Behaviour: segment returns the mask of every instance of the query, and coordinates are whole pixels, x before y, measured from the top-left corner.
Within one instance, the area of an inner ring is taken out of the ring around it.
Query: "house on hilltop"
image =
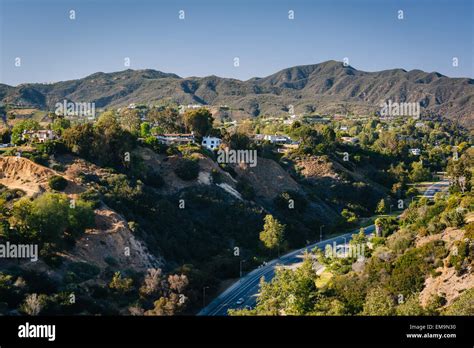
[[[157,140],[162,144],[169,145],[176,144],[180,145],[185,144],[195,143],[195,138],[194,133],[187,134],[177,133],[173,133],[171,134],[167,134],[157,135]]]
[[[421,150],[418,148],[413,148],[409,149],[410,153],[415,156],[419,156],[421,154]]]
[[[47,141],[53,140],[57,138],[57,136],[54,131],[50,130],[24,130],[22,134],[22,140],[26,141],[29,140],[36,142],[43,143]]]
[[[358,137],[341,137],[341,139],[343,143],[354,144],[358,142],[359,142],[359,141]]]
[[[216,137],[206,136],[204,136],[202,142],[202,146],[205,147],[210,150],[213,150],[219,147],[221,143],[221,139]]]
[[[271,135],[257,134],[253,137],[255,141],[268,141],[273,144],[288,144],[293,143],[291,138],[285,135]]]

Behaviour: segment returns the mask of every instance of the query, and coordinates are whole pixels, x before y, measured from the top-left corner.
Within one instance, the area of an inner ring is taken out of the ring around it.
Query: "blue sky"
[[[349,64],[360,70],[373,71],[396,68],[436,71],[451,77],[474,77],[473,39],[474,33],[473,0],[215,0],[75,0],[0,0],[0,82],[15,85],[26,82],[50,82],[80,78],[98,71],[110,72],[127,69],[123,58],[130,57],[131,69],[149,68],[167,72],[172,72],[184,77],[214,75],[244,79],[265,76],[287,67],[317,63],[332,59],[341,61],[345,57],[349,57]],[[76,20],[69,20],[70,9],[76,10]],[[404,20],[397,19],[397,10],[404,10]],[[452,67],[453,56],[459,58],[459,67]],[[288,10],[294,10],[295,20],[288,20]],[[21,57],[21,67],[15,67],[15,57]],[[234,57],[240,57],[240,67],[234,67]],[[180,9],[185,11],[185,20],[178,19]]]

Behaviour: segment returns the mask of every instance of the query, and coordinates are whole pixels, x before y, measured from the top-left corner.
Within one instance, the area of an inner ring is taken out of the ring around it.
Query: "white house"
[[[204,136],[202,142],[202,146],[205,147],[210,150],[213,150],[219,147],[221,143],[221,139],[216,137]]]
[[[194,133],[188,134],[174,133],[172,134],[167,134],[157,135],[157,140],[162,144],[168,145],[175,144],[186,144],[193,143],[195,142],[195,138]]]
[[[53,140],[56,138],[56,134],[51,130],[24,130],[22,134],[22,140],[30,140],[35,141],[41,143],[43,143],[49,140]]]
[[[203,105],[197,104],[189,104],[188,106],[187,104],[187,109],[199,109],[203,107]]]
[[[264,140],[270,141],[271,143],[276,144],[281,144],[290,143],[291,141],[291,140],[288,136],[282,135],[264,135]]]
[[[412,155],[419,156],[421,152],[419,148],[413,148],[409,150]]]
[[[341,137],[341,140],[345,143],[354,144],[358,142],[360,140],[356,137]]]

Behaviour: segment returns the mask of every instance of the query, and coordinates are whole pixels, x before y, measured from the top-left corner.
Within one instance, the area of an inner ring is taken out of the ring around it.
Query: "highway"
[[[441,181],[433,184],[424,192],[423,197],[426,197],[432,199],[437,192],[447,191],[449,188],[450,183],[449,180],[445,179]]]
[[[281,266],[291,266],[301,262],[306,251],[310,251],[317,247],[324,251],[326,245],[336,243],[336,245],[343,245],[351,240],[352,234],[359,233],[359,228],[348,233],[315,243],[287,254],[271,261],[247,274],[238,281],[233,284],[217,297],[208,305],[199,312],[198,315],[209,316],[226,316],[229,309],[243,308],[247,306],[254,308],[259,290],[259,283],[262,275],[268,283],[274,276],[277,268]],[[449,181],[443,180],[428,187],[423,196],[432,199],[436,192],[446,191],[449,186]],[[365,233],[368,235],[375,231],[375,226],[371,225],[365,228]],[[244,299],[243,303],[235,303],[240,299]]]
[[[262,266],[256,269],[244,276],[238,281],[232,285],[216,298],[206,307],[199,312],[198,315],[217,316],[226,316],[229,309],[242,308],[246,306],[254,307],[259,290],[259,283],[262,276],[268,281],[274,277],[276,269],[280,266],[290,266],[302,262],[303,256],[306,251],[310,251],[317,247],[323,250],[327,244],[343,245],[351,239],[352,234],[359,233],[359,228],[346,234],[335,237],[312,244],[305,247],[289,253]],[[365,234],[372,234],[375,230],[374,224],[365,228]],[[245,301],[241,304],[235,304],[241,298]]]

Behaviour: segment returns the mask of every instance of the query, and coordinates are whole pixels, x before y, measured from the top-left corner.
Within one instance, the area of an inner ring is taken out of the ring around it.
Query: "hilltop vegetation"
[[[1,309],[5,314],[28,313],[27,302],[41,303],[41,314],[59,314],[67,297],[73,294],[77,302],[68,304],[67,313],[97,314],[169,315],[194,312],[202,302],[202,288],[208,287],[208,295],[213,296],[222,281],[238,277],[241,265],[245,272],[282,253],[318,239],[323,225],[325,236],[355,227],[374,216],[404,209],[412,202],[399,226],[395,218],[380,216],[381,236],[373,240],[362,275],[352,270],[352,260],[319,259],[334,274],[327,286],[320,286],[308,260],[297,272],[281,271],[272,283],[264,285],[259,304],[253,313],[283,314],[299,313],[370,314],[373,302],[401,294],[407,299],[424,290],[423,281],[447,258],[446,248],[437,241],[416,248],[415,238],[438,234],[447,228],[464,228],[464,216],[471,208],[472,152],[467,143],[467,134],[448,123],[428,121],[417,127],[415,120],[397,119],[384,122],[374,116],[364,120],[346,120],[318,126],[299,119],[291,124],[267,123],[261,119],[245,122],[234,128],[221,127],[206,108],[181,112],[169,105],[140,111],[136,109],[107,110],[94,122],[75,122],[58,115],[50,115],[49,126],[59,138],[41,143],[22,136],[24,130],[37,130],[42,126],[31,120],[20,121],[3,136],[18,146],[2,150],[0,182],[10,187],[3,189],[0,216],[0,240],[39,244],[41,255],[39,264],[6,262],[0,269],[6,300]],[[433,173],[446,169],[453,182],[450,198],[437,198],[433,205],[419,199],[414,183],[432,179]],[[257,151],[257,167],[242,163],[219,163],[217,153],[200,145],[201,138],[208,135],[220,137],[224,146],[232,150]],[[196,144],[164,145],[155,136],[164,132],[195,132]],[[289,146],[255,140],[255,135],[279,133],[299,141]],[[280,288],[296,296],[297,308],[285,307],[273,292]],[[456,272],[465,270],[470,253],[448,257]],[[32,176],[19,178],[20,164],[31,167],[36,163]],[[359,143],[346,143],[343,137],[356,137]],[[34,287],[37,278],[45,278],[42,286]],[[399,307],[388,303],[388,314]],[[420,155],[413,155],[409,149],[420,148]],[[443,311],[441,304],[432,311]]]

